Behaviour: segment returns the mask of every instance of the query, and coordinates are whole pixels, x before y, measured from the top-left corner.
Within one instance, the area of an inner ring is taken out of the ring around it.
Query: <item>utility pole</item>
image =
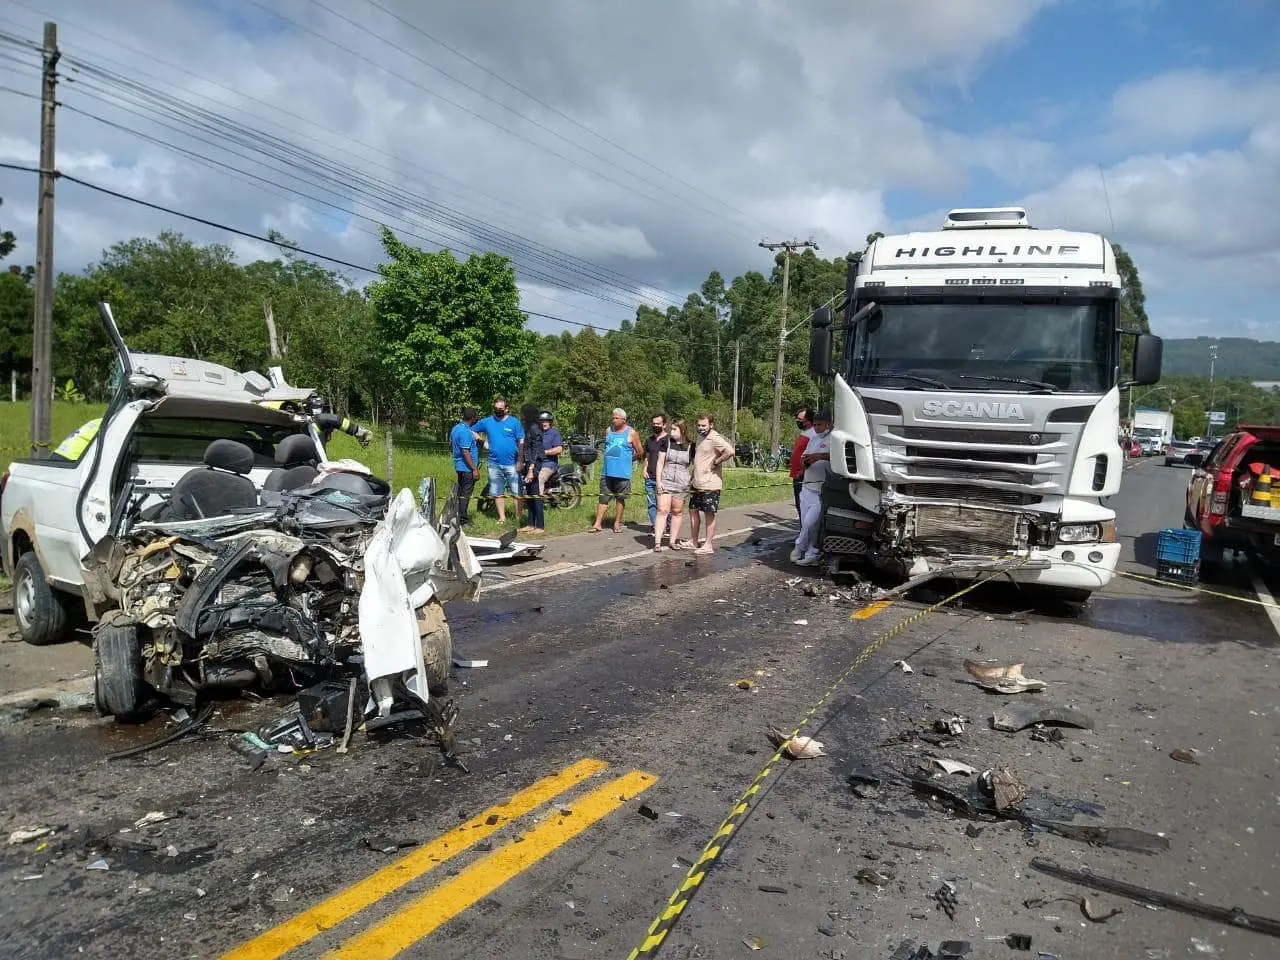
[[[1214,380],[1216,360],[1218,355],[1218,349],[1216,345],[1211,345],[1209,349],[1210,365],[1210,411],[1215,410],[1215,393]],[[1207,426],[1207,432],[1208,436],[1213,437],[1213,425],[1212,420]]]
[[[45,22],[43,38],[39,192],[38,197],[37,246],[33,331],[31,423],[32,456],[43,457],[48,455],[51,429],[50,417],[53,388],[52,360],[54,208],[55,166],[55,94],[59,53],[57,46],[57,28],[54,22]]]
[[[806,241],[792,240],[773,242],[762,241],[757,245],[771,251],[784,249],[783,301],[779,332],[775,378],[775,392],[772,415],[770,448],[769,455],[773,455],[780,443],[780,425],[782,394],[785,371],[785,347],[789,314],[789,269],[791,256],[798,250],[807,248],[818,249],[818,244],[811,239]]]
[[[732,412],[732,441],[736,447],[738,436],[737,432],[739,399],[739,373],[741,340],[737,339],[735,343],[735,350]]]

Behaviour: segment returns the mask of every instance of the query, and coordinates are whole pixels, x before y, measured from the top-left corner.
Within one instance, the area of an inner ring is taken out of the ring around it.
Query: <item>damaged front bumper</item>
[[[419,514],[409,490],[391,500],[332,491],[286,496],[280,503],[234,514],[186,522],[137,524],[126,535],[101,541],[85,560],[88,597],[112,631],[133,630],[146,688],[187,707],[208,694],[250,687],[293,690],[326,680],[359,678],[371,704],[385,717],[397,698],[426,705],[433,689],[443,689],[452,654],[442,603],[479,596],[481,567],[458,523],[456,501],[450,501],[435,525]],[[101,675],[105,665],[99,657],[98,688],[114,692],[105,712],[130,713],[134,691]]]

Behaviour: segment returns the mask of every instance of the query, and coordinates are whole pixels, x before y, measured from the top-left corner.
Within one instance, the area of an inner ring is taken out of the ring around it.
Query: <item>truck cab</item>
[[[1120,389],[1159,381],[1162,341],[1148,334],[1135,335],[1133,370],[1127,377],[1121,373],[1120,279],[1111,245],[1100,235],[1032,228],[1020,207],[952,210],[940,230],[879,238],[849,260],[843,309],[837,317],[822,308],[812,317],[811,372],[833,378],[832,476],[824,488],[822,548],[835,567],[843,557],[913,577],[939,572],[964,576],[1002,564],[1017,581],[1042,584],[1081,599],[1110,582],[1119,556],[1114,513],[1102,501],[1119,490],[1124,456],[1119,443]]]

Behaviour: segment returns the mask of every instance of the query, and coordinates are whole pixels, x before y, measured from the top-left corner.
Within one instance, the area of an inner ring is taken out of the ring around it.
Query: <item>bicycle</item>
[[[780,447],[774,455],[764,454],[757,444],[753,443],[748,445],[740,444],[734,455],[739,465],[769,473],[777,472],[789,459],[789,452]]]

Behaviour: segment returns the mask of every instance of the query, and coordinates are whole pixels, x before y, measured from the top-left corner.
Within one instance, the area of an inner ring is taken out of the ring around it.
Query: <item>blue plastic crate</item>
[[[1157,564],[1188,565],[1197,565],[1200,556],[1201,534],[1199,530],[1174,528],[1161,530],[1157,543],[1156,556]]]

